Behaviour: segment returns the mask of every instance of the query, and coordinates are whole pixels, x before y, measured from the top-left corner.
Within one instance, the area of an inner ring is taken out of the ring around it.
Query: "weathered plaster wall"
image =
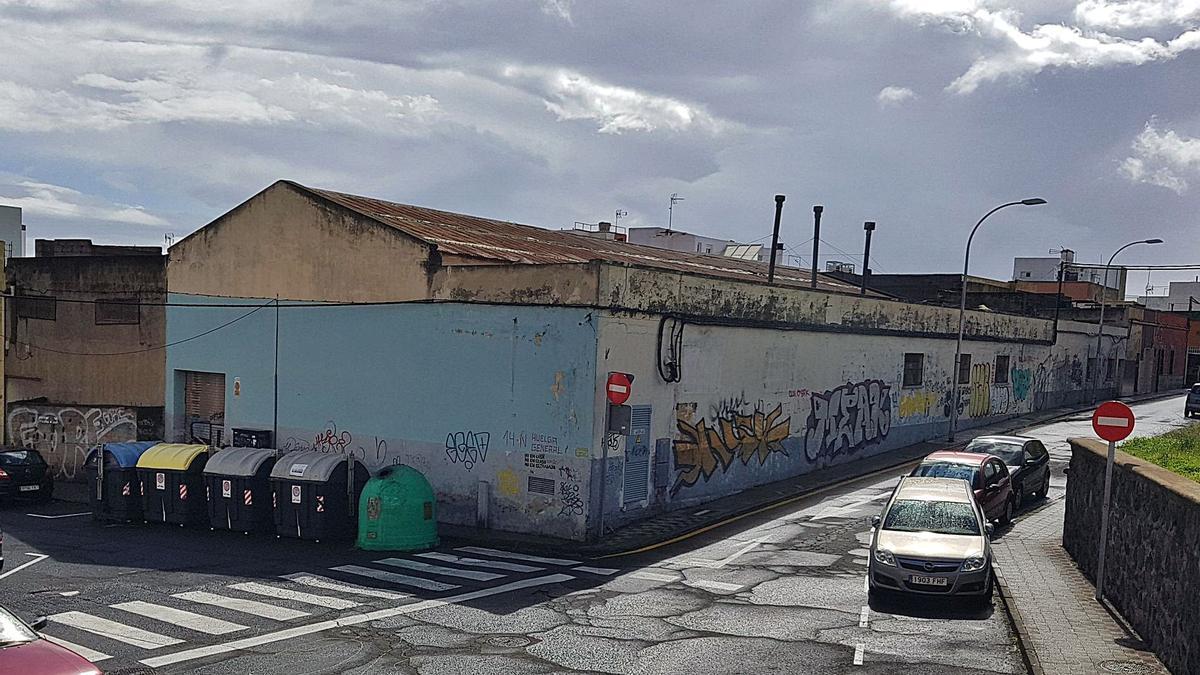
[[[596,327],[587,310],[540,307],[511,307],[445,303],[380,306],[283,307],[279,310],[279,446],[286,450],[312,449],[353,454],[373,470],[398,462],[412,466],[427,475],[438,495],[441,521],[572,538],[584,537],[592,449]],[[171,348],[167,356],[168,437],[182,440],[183,370],[225,373],[226,427],[272,429],[275,310],[269,307],[205,338]],[[246,309],[172,307],[168,309],[169,340],[195,335],[246,313]],[[203,297],[172,294],[172,301],[205,302]],[[240,396],[233,395],[235,377],[240,384]],[[248,307],[262,301],[245,300]]]
[[[431,298],[467,302],[493,302],[523,304],[596,305],[597,295],[598,263],[584,264],[538,265],[447,265],[437,270],[431,290]]]
[[[738,492],[742,489],[877,454],[945,434],[956,390],[962,429],[1005,417],[1080,401],[1086,396],[1085,365],[1092,336],[1063,333],[1057,346],[972,340],[963,343],[972,363],[968,383],[951,388],[955,341],[949,339],[763,329],[686,324],[677,361],[683,366],[680,382],[666,383],[657,371],[658,317],[606,314],[601,318],[597,378],[602,381],[611,370],[635,374],[631,406],[650,408],[649,440],[640,446],[651,454],[649,462],[629,454],[632,437],[606,439],[598,426],[596,443],[611,450],[605,487],[606,511],[614,522],[636,518],[647,509],[673,509]],[[923,380],[919,386],[903,387],[904,354],[923,354]],[[649,485],[645,498],[628,499],[625,490],[640,495],[642,483]],[[600,425],[605,411],[601,400],[592,412]],[[674,321],[667,321],[663,341],[668,346]],[[996,377],[1004,356],[1009,361],[1002,376]]]
[[[1200,484],[1118,450],[1112,478],[1112,503],[1106,559],[1105,595],[1138,632],[1164,664],[1174,673],[1200,673],[1200,550]],[[1095,582],[1104,477],[1107,453],[1106,443],[1089,439],[1071,439],[1072,455],[1066,499],[1063,546],[1089,578]]]

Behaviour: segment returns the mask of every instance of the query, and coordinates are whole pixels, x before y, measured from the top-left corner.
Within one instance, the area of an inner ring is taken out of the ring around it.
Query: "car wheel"
[[[982,595],[978,596],[977,600],[978,606],[982,609],[990,607],[993,600],[995,583],[993,577],[989,575],[986,588]]]
[[[1039,491],[1035,496],[1040,500],[1044,500],[1048,496],[1049,482],[1049,475],[1048,473]]]
[[[1024,489],[1023,484],[1013,486],[1013,499],[1014,501],[1013,510],[1020,510],[1024,504]]]
[[[1000,525],[1008,525],[1012,523],[1015,507],[1013,498],[1006,501],[1003,513],[1000,520]]]

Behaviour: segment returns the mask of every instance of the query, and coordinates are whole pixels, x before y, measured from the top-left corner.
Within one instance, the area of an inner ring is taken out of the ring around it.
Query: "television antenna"
[[[618,224],[620,219],[624,217],[628,216],[628,211],[620,208],[615,210],[613,224],[615,229]]]
[[[671,232],[673,223],[673,207],[679,202],[684,201],[684,198],[679,196],[678,193],[671,193],[669,200],[669,222],[667,230],[669,234]]]

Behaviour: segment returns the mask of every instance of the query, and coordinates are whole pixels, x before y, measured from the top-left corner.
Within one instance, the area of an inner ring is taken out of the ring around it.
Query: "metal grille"
[[[548,495],[554,496],[555,492],[555,481],[552,479],[534,476],[528,476],[527,492]]]
[[[630,434],[626,441],[626,446],[623,485],[623,505],[645,501],[648,495],[650,459],[650,433],[652,406],[634,406],[631,411]]]
[[[922,559],[896,558],[901,567],[912,570],[933,573],[945,573],[957,571],[962,563],[958,561],[927,561]]]

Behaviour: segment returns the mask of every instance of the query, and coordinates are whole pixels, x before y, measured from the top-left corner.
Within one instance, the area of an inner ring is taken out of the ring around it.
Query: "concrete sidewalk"
[[[996,577],[1033,673],[1037,675],[1116,673],[1169,673],[1166,669],[1112,608],[1094,600],[1094,586],[1079,570],[1062,545],[1065,499],[1060,497],[1017,522],[993,542]]]

